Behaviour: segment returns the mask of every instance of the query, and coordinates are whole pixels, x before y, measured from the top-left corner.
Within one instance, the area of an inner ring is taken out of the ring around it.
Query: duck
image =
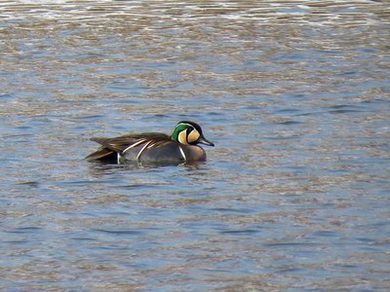
[[[199,144],[210,146],[216,146],[204,137],[203,132],[199,124],[191,121],[179,121],[176,125],[171,135],[155,132],[151,132],[135,134],[130,134],[112,138],[106,138],[94,137],[89,140],[96,142],[102,146],[99,149],[84,158],[88,161],[97,161],[121,164],[132,162],[143,163],[141,162],[158,163],[173,163],[177,164],[191,162],[206,161],[206,152]]]

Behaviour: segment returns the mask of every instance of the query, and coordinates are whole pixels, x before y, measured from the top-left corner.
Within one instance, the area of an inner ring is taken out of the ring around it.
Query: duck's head
[[[214,146],[214,144],[206,139],[203,135],[201,127],[196,123],[189,121],[182,121],[178,122],[171,136],[171,139],[182,144],[189,145],[193,145],[202,144],[210,146]]]

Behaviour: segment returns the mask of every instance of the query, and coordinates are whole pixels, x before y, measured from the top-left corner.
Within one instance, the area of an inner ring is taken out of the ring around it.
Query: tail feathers
[[[86,160],[91,161],[97,160],[104,161],[116,161],[117,157],[117,153],[112,150],[105,148],[100,148],[100,149],[92,153],[85,157]]]

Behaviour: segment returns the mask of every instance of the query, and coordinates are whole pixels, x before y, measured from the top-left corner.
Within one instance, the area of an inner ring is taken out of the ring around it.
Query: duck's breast
[[[186,157],[186,161],[205,161],[206,159],[206,153],[203,148],[193,145],[181,145],[182,149]]]

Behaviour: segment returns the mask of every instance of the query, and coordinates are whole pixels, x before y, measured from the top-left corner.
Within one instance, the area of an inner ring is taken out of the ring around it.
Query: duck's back
[[[113,163],[140,162],[163,163],[172,163],[174,164],[186,161],[202,161],[206,159],[206,153],[201,147],[193,145],[184,145],[172,140],[169,135],[158,133],[145,133],[141,134],[127,135],[113,138],[92,138],[91,140],[103,145],[99,150],[91,154],[86,157],[87,160],[98,160]]]
[[[156,162],[179,163],[185,160],[186,157],[179,143],[172,140],[168,135],[160,133],[143,133],[139,134],[133,134],[112,138],[92,138],[91,140],[103,145],[100,149],[86,157],[87,160],[100,160],[110,162],[114,162],[123,163],[131,161],[146,162]]]

